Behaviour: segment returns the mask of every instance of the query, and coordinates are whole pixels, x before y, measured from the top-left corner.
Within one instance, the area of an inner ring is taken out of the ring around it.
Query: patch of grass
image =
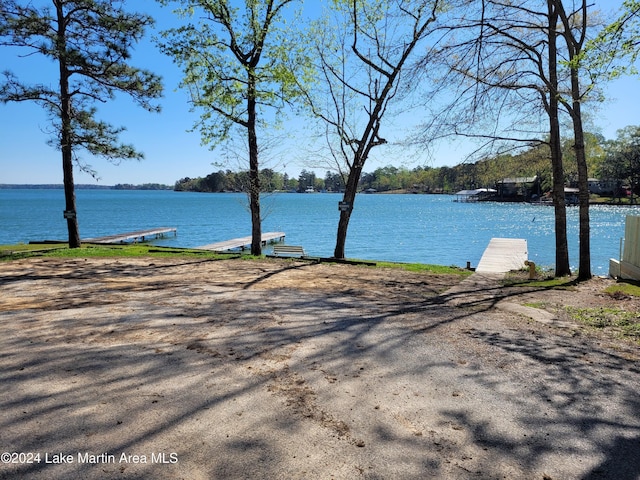
[[[518,270],[516,271],[508,272],[503,279],[503,285],[507,287],[522,286],[551,289],[570,290],[576,290],[576,281],[575,277],[554,277],[552,272],[548,272],[538,273],[538,278],[531,280],[528,277],[528,270]]]
[[[236,252],[232,254],[217,253],[209,251],[171,247],[162,247],[144,243],[138,244],[107,245],[85,244],[79,249],[71,249],[64,244],[24,244],[0,246],[0,260],[9,260],[34,256],[63,258],[116,257],[140,257],[144,256],[167,257],[190,257],[223,259],[228,258],[258,259],[262,258]],[[413,263],[385,262],[373,262],[377,267],[402,269],[413,272],[423,272],[437,274],[453,274],[467,276],[473,272],[454,266],[449,267],[436,265]]]
[[[9,255],[15,252],[28,252],[44,250],[57,249],[65,246],[64,245],[58,244],[29,244],[19,243],[21,244],[5,245],[0,245],[0,251],[4,255]]]
[[[58,244],[18,244],[16,245],[4,245],[0,246],[0,261],[10,260],[32,256],[41,255],[63,248]]]
[[[146,255],[148,254],[148,247],[146,246],[133,245],[129,246],[95,246],[90,245],[75,249],[64,248],[52,251],[43,255],[48,257],[69,258],[102,257],[136,257]]]
[[[604,292],[615,297],[620,295],[633,296],[640,297],[640,284],[634,282],[621,280],[616,284],[606,288]]]
[[[544,309],[545,308],[547,304],[544,302],[529,302],[524,304],[524,306],[530,307],[533,308]]]
[[[640,342],[640,314],[636,312],[628,311],[616,308],[606,308],[602,307],[594,308],[583,308],[566,306],[565,310],[573,320],[577,321],[591,327],[598,329],[612,329],[619,333],[621,337],[629,337]]]
[[[452,274],[466,276],[470,275],[474,272],[454,266],[444,266],[428,264],[412,263],[384,262],[377,262],[377,267],[400,269],[413,272],[419,272],[439,274]]]
[[[576,288],[575,279],[568,278],[564,277],[565,278],[553,278],[549,279],[533,280],[528,282],[529,285],[538,287],[558,289],[565,290],[575,290]]]
[[[85,258],[98,257],[102,258],[117,257],[141,257],[145,256],[168,257],[183,257],[214,258],[228,258],[228,255],[215,253],[209,251],[163,247],[147,244],[100,245],[90,244],[84,244],[81,248],[71,249],[63,244],[30,244],[28,245],[20,245],[0,246],[1,255],[0,259],[7,260],[36,256],[62,258]]]

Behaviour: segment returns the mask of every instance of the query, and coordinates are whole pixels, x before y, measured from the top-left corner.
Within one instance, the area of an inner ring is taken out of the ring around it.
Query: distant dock
[[[476,272],[485,273],[503,273],[524,268],[524,263],[528,258],[528,250],[526,239],[502,238],[492,238],[483,255],[476,269]]]
[[[195,249],[209,250],[219,252],[221,252],[238,249],[244,249],[251,245],[252,240],[252,236],[247,236],[210,244],[198,247]],[[261,235],[261,242],[263,246],[269,243],[282,242],[285,237],[285,232],[268,232]]]
[[[106,244],[125,243],[130,242],[137,243],[146,241],[150,237],[157,238],[163,238],[166,234],[171,233],[177,236],[177,228],[173,227],[161,227],[159,228],[130,232],[107,236],[82,239],[82,242],[93,243]]]

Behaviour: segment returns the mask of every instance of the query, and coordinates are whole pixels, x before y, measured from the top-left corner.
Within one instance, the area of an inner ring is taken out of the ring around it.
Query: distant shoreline
[[[148,184],[135,185],[129,184],[103,185],[85,184],[76,184],[74,189],[89,190],[173,190],[173,186],[161,184],[150,183]],[[0,189],[32,189],[36,190],[43,189],[64,189],[64,184],[0,184]]]
[[[124,184],[108,185],[78,184],[74,185],[76,190],[112,190],[131,191],[135,190],[140,191],[175,191],[173,186],[149,183],[140,185]],[[64,188],[63,184],[0,184],[0,190],[16,190],[20,189],[31,190],[44,190],[48,189],[61,190]],[[426,195],[456,195],[452,193],[442,192],[417,192],[412,190],[402,189],[396,190],[371,192],[361,191],[358,194],[389,195],[409,195],[413,194]],[[589,204],[593,206],[599,205],[627,207],[640,207],[640,203],[631,204],[627,202],[621,202],[615,201],[610,197],[596,197],[590,199]],[[502,203],[523,203],[552,207],[553,203],[525,202],[521,200],[490,199],[471,203],[487,203],[491,202]],[[228,191],[226,192],[191,192],[194,193],[241,193]],[[273,193],[290,193],[283,191],[276,191],[272,192],[262,192],[266,194]],[[567,206],[576,206],[576,203],[568,203]],[[343,193],[341,192],[325,192],[328,193]]]

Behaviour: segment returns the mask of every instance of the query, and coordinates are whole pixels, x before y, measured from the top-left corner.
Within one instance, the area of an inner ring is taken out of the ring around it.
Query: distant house
[[[496,192],[496,190],[492,189],[481,188],[481,189],[466,190],[462,190],[456,193],[456,199],[453,201],[460,202],[475,202],[480,201],[493,200]]]
[[[619,189],[622,182],[618,180],[602,180],[594,178],[588,178],[588,186],[590,194],[607,195],[614,195],[617,189]]]
[[[568,205],[578,205],[579,201],[579,189],[577,188],[568,187],[564,186],[565,204]]]
[[[532,177],[526,177],[506,178],[500,181],[496,182],[496,188],[497,192],[496,196],[498,201],[516,201],[527,202],[540,196],[540,182],[537,175]]]

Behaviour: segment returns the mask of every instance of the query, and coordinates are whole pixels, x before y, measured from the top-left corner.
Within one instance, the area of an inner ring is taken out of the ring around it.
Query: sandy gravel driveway
[[[4,452],[0,478],[69,479],[231,479],[235,478],[402,479],[640,479],[640,373],[637,347],[606,342],[573,328],[561,328],[506,311],[462,293],[446,293],[460,278],[348,266],[275,261],[152,259],[69,260],[35,259],[0,263],[0,449]]]

